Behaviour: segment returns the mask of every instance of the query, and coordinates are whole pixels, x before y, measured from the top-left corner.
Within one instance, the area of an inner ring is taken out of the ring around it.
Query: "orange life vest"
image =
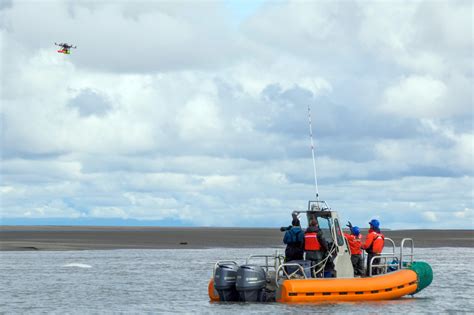
[[[369,230],[369,234],[367,236],[366,242],[363,247],[363,248],[367,250],[368,253],[379,254],[382,252],[384,245],[384,235],[375,231],[371,230]]]
[[[320,250],[321,248],[321,246],[317,238],[317,233],[315,232],[309,232],[311,233],[307,233],[304,235],[305,239],[305,243],[304,249],[306,250],[313,251]]]
[[[349,246],[351,254],[352,255],[358,255],[362,254],[362,250],[361,248],[362,244],[361,239],[362,239],[362,235],[360,234],[357,236],[350,234],[344,234],[344,235],[348,241]]]
[[[384,235],[381,233],[377,233],[377,235],[373,241],[373,247],[372,245],[373,252],[378,254],[382,253],[382,252],[384,245]]]

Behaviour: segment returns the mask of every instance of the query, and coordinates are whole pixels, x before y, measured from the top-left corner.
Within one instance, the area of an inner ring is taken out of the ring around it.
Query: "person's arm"
[[[283,242],[284,244],[288,244],[290,240],[290,236],[289,233],[291,232],[287,231],[286,231],[284,235]]]

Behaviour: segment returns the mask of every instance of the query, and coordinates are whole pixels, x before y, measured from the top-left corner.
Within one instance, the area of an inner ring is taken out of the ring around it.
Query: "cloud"
[[[437,216],[435,215],[437,214],[431,211],[425,211],[424,213],[423,211],[423,216],[424,216],[426,220],[433,222],[437,222],[438,220]]]
[[[427,77],[414,76],[400,80],[398,85],[390,87],[386,90],[384,97],[383,109],[390,113],[407,117],[416,117],[437,118],[449,115],[450,108],[446,106],[446,86],[443,82]]]
[[[225,22],[226,11],[223,5],[218,3],[201,3],[190,8],[185,2],[164,3],[158,2],[142,2],[140,10],[126,4],[107,2],[100,3],[51,1],[34,4],[18,1],[9,10],[5,17],[7,24],[12,26],[9,30],[15,34],[15,39],[30,50],[51,47],[55,41],[71,42],[79,47],[74,52],[73,62],[80,67],[115,72],[132,72],[169,71],[193,68],[212,68],[226,62],[230,56],[237,57],[234,53],[236,43],[232,39],[232,30]],[[206,19],[206,23],[199,22]]]
[[[68,103],[69,106],[78,110],[79,115],[82,117],[93,116],[91,115],[100,116],[104,116],[111,108],[110,103],[102,96],[98,93],[89,88],[81,91]]]
[[[464,208],[463,210],[454,212],[455,217],[457,218],[464,219],[471,222],[471,229],[474,224],[473,220],[474,218],[474,210],[471,208]]]
[[[222,3],[201,4],[145,2],[138,6],[119,2],[16,2],[1,10],[2,59],[1,136],[2,218],[119,218],[126,220],[161,220],[194,225],[263,226],[288,224],[290,209],[303,208],[314,193],[307,106],[311,105],[320,194],[346,218],[363,223],[378,216],[386,227],[469,227],[462,215],[469,218],[472,199],[473,142],[472,77],[472,39],[471,18],[464,2],[415,2],[404,5],[374,2],[341,3],[335,2],[306,3],[294,1],[261,4],[236,23],[234,13]],[[55,53],[54,41],[70,41],[79,47],[68,56]]]

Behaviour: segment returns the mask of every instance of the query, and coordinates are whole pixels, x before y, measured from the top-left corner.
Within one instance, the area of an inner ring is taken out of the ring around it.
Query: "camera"
[[[280,231],[283,232],[285,232],[291,229],[293,227],[290,225],[286,227],[280,227]]]

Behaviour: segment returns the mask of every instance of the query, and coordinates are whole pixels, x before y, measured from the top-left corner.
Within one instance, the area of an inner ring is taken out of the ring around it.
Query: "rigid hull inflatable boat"
[[[299,215],[306,214],[307,220],[316,219],[326,241],[329,245],[325,258],[320,264],[313,266],[306,260],[284,262],[284,256],[277,252],[271,255],[252,255],[246,259],[245,264],[241,265],[234,261],[224,260],[216,262],[208,287],[208,291],[211,301],[269,302],[273,301],[285,303],[309,303],[313,302],[381,300],[397,299],[403,296],[416,294],[430,284],[433,276],[431,267],[426,262],[414,262],[414,243],[412,239],[406,238],[402,240],[397,253],[393,240],[385,238],[384,252],[378,256],[373,257],[368,266],[369,273],[368,277],[355,277],[350,257],[349,247],[341,229],[337,212],[330,209],[324,201],[309,201],[307,210],[293,212]],[[312,278],[316,274],[321,274],[322,278]]]

